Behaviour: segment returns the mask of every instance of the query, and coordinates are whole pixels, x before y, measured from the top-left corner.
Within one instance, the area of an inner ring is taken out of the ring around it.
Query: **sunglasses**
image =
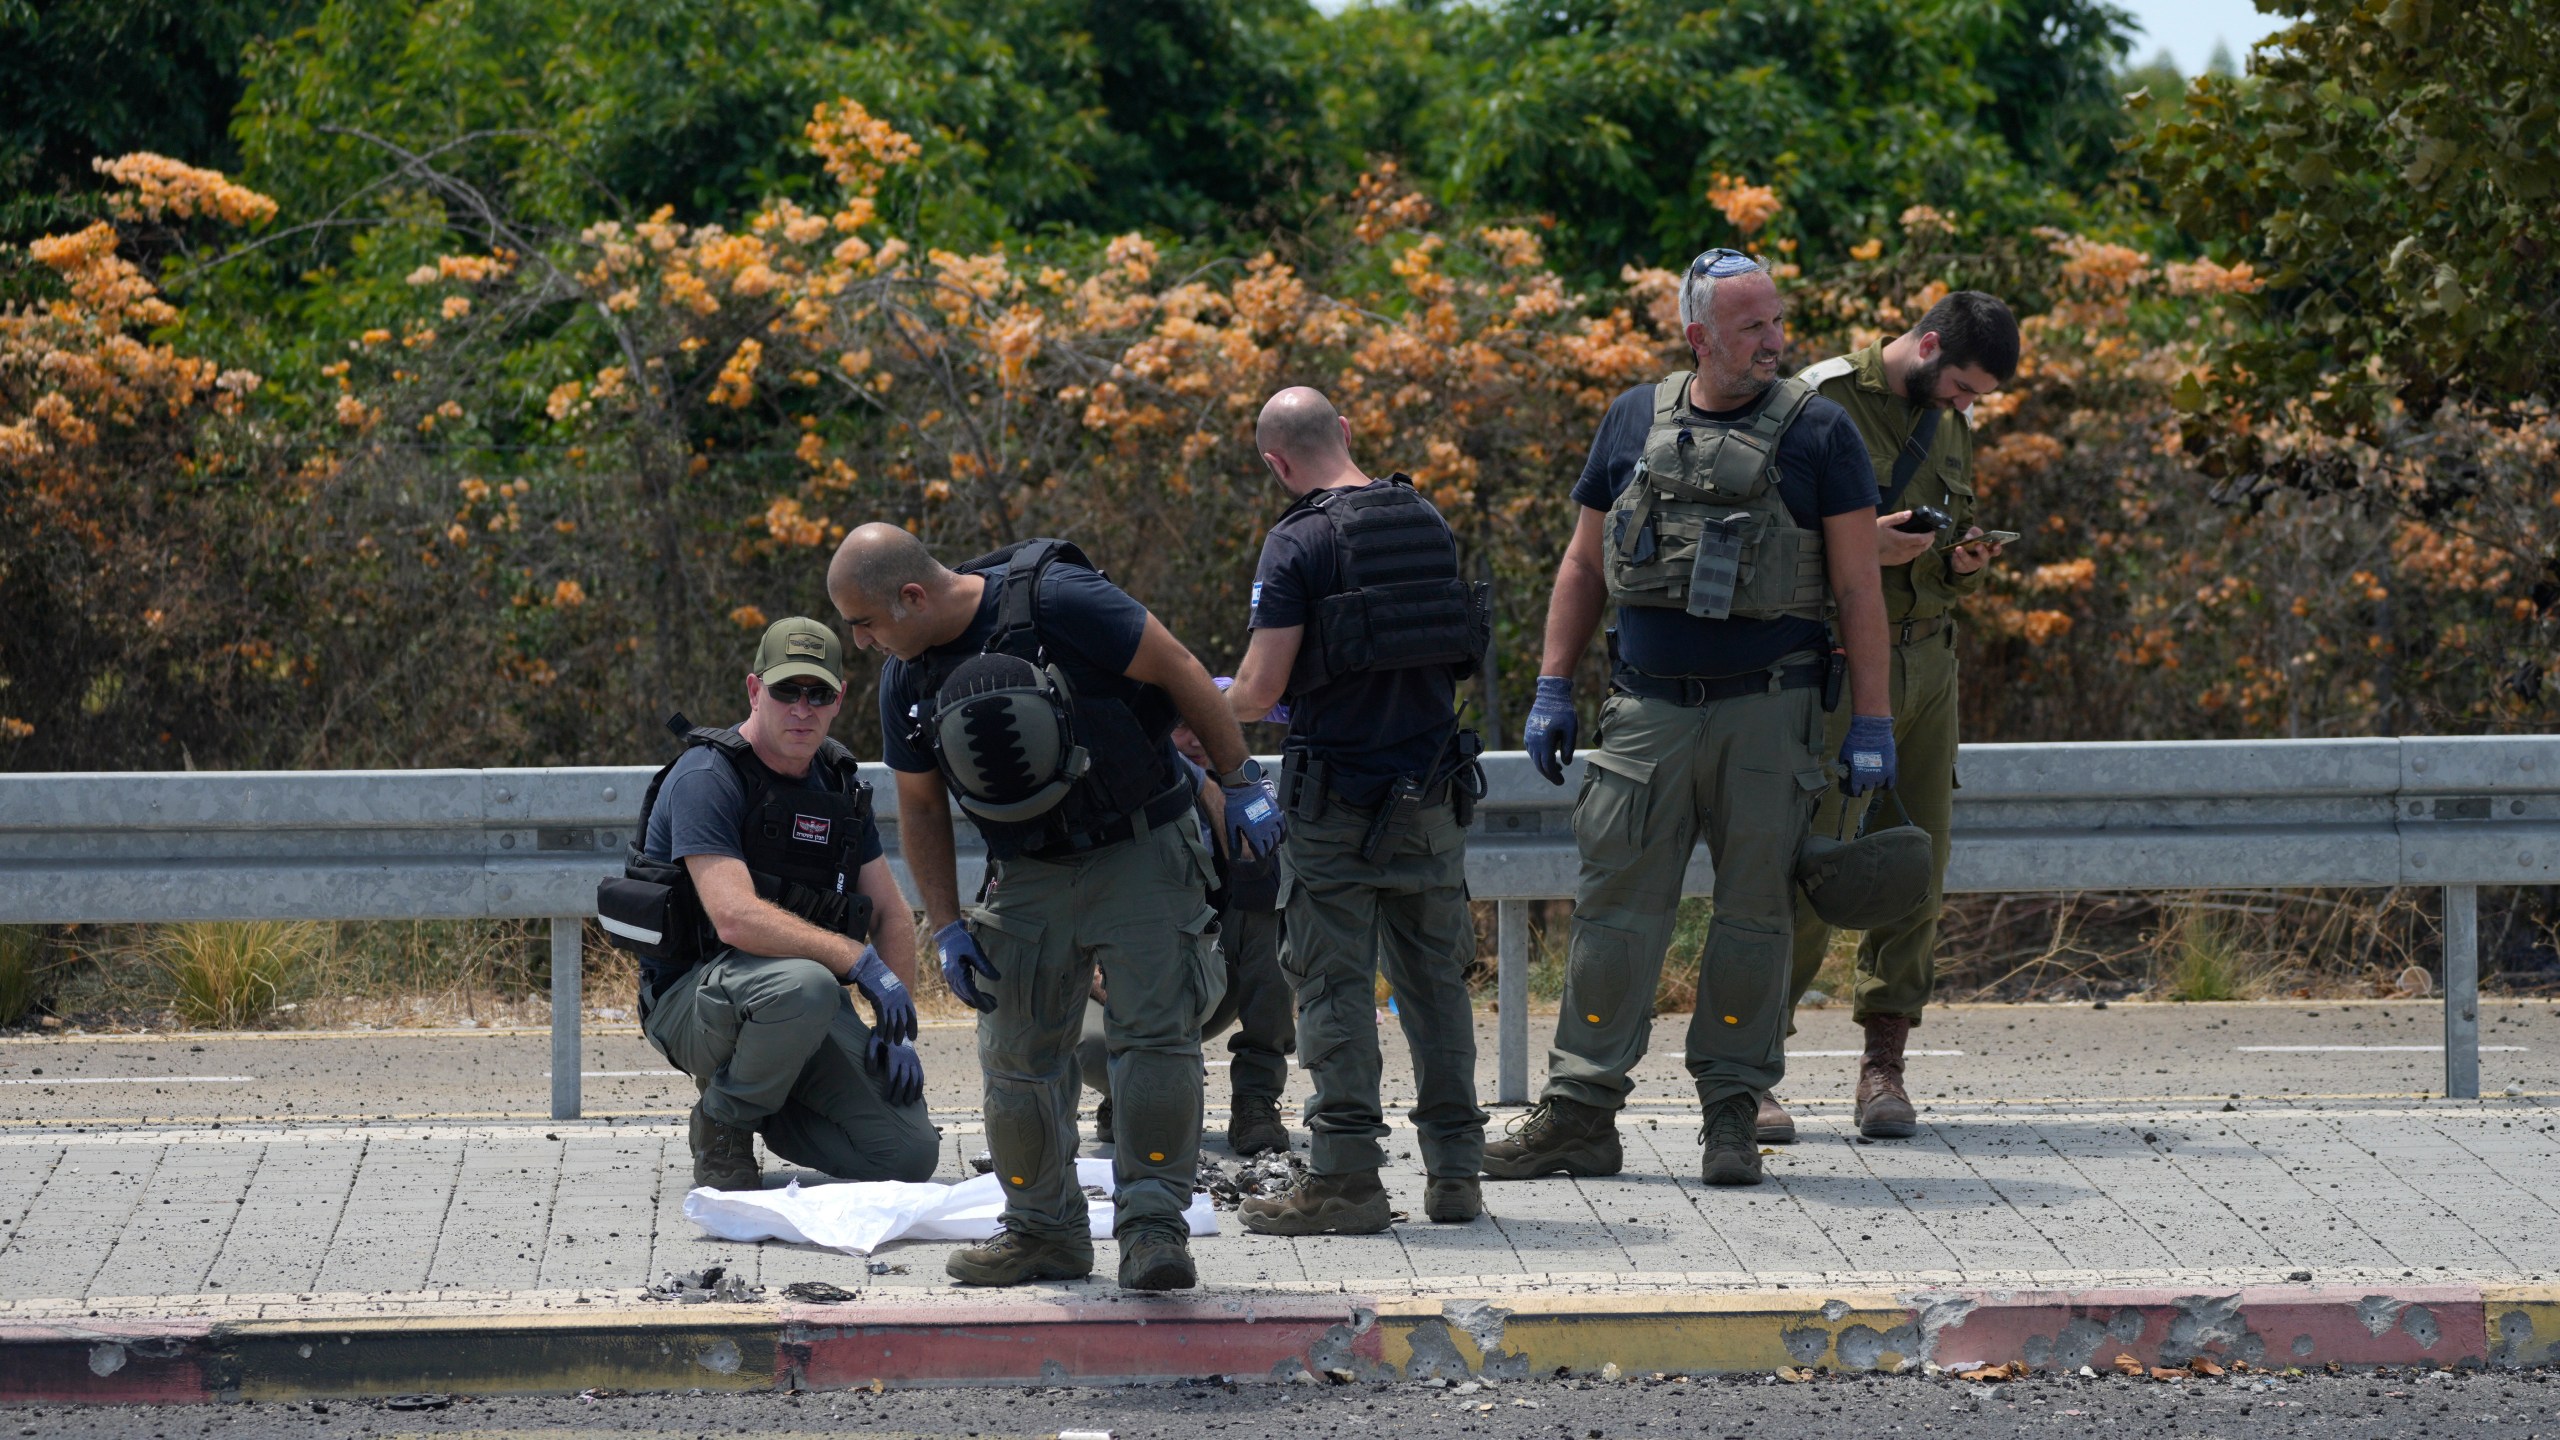
[[[788,706],[806,702],[814,708],[823,708],[835,704],[841,693],[838,689],[819,682],[783,682],[767,686],[766,693],[778,703]]]
[[[1723,247],[1717,247],[1700,254],[1689,267],[1689,274],[1694,277],[1725,278],[1755,271],[1760,268],[1758,260],[1746,253]]]

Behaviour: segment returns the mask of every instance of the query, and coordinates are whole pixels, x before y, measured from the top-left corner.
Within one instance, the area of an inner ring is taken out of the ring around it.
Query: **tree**
[[[2543,1],[2312,0],[2300,22],[2261,48],[2246,80],[2205,75],[2188,91],[2186,116],[2148,132],[2135,151],[2174,220],[2211,249],[2255,267],[2266,286],[2262,324],[2238,331],[2185,393],[2201,420],[2189,433],[2212,474],[2255,474],[2270,460],[2259,429],[2298,408],[2324,430],[2375,441],[2431,419],[2447,400],[2489,405],[2560,392],[2560,352],[2550,338],[2560,318],[2560,90],[2551,85],[2551,55],[2560,52],[2560,6]],[[2302,459],[2273,478],[2309,479],[2320,468]]]

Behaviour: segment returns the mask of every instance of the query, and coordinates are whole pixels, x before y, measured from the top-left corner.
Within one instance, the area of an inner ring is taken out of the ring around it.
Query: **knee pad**
[[[1055,1119],[1045,1095],[1036,1088],[993,1080],[986,1087],[984,1106],[986,1133],[999,1180],[1009,1196],[1026,1193],[1051,1180],[1054,1171],[1063,1163]]]

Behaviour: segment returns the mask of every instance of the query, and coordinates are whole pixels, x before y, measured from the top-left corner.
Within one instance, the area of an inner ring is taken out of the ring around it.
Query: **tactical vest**
[[[1293,706],[1308,693],[1344,675],[1442,665],[1459,681],[1473,675],[1491,639],[1490,585],[1460,578],[1454,534],[1434,506],[1399,472],[1382,485],[1316,490],[1298,500],[1282,520],[1305,509],[1320,513],[1332,529],[1341,588],[1317,601],[1286,686]]]
[[[1796,379],[1778,381],[1752,416],[1737,422],[1708,421],[1685,409],[1689,372],[1666,377],[1656,387],[1652,418],[1635,474],[1609,509],[1603,536],[1609,594],[1620,605],[1675,608],[1705,619],[1829,618],[1832,608],[1821,531],[1799,525],[1777,489],[1777,450],[1814,391]]]
[[[872,789],[858,778],[858,764],[847,747],[827,739],[811,762],[832,781],[834,789],[810,790],[801,781],[778,776],[755,756],[750,742],[734,727],[693,727],[678,714],[667,722],[687,750],[711,746],[735,769],[747,794],[739,844],[758,896],[823,929],[866,942],[873,926],[872,902],[859,888],[861,840],[872,823]],[[646,853],[647,828],[662,786],[674,767],[673,761],[651,777],[623,875],[599,882],[599,918],[611,943],[640,957],[652,992],[723,948],[682,858],[660,862]]]
[[[1075,745],[1087,751],[1090,765],[1059,804],[1027,822],[1005,823],[971,815],[993,857],[1049,857],[1085,852],[1131,837],[1140,814],[1149,826],[1166,824],[1189,810],[1188,787],[1168,738],[1178,717],[1168,694],[1148,684],[1133,701],[1067,694]],[[1074,542],[1033,538],[957,566],[957,574],[1002,574],[996,623],[981,652],[1013,654],[1040,668],[1049,665],[1036,614],[1037,589],[1051,564],[1063,562],[1098,571]],[[922,659],[909,670],[918,699],[909,714],[909,743],[940,759],[932,708],[945,682],[967,654]]]

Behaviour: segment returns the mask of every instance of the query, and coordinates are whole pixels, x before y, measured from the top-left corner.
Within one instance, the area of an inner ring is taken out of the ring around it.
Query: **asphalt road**
[[[1945,1378],[1818,1377],[1799,1384],[1756,1375],[1689,1381],[1542,1381],[1453,1390],[1414,1385],[1322,1387],[1202,1384],[1126,1389],[991,1389],[722,1396],[649,1394],[592,1399],[449,1400],[444,1409],[394,1410],[375,1400],[226,1405],[204,1408],[0,1408],[0,1431],[78,1440],[161,1440],[174,1433],[291,1437],[344,1436],[499,1437],[738,1436],[1000,1437],[1108,1434],[1117,1439],[1362,1433],[1560,1440],[1692,1435],[1722,1440],[1939,1434],[1990,1437],[2104,1434],[2121,1440],[2248,1436],[2489,1437],[2560,1436],[2560,1388],[2547,1373],[2401,1372],[2203,1380],[2033,1379],[1990,1385]]]
[[[1973,1005],[1936,1008],[1912,1039],[1911,1088],[1922,1103],[2406,1096],[2441,1092],[2442,1009],[2429,1002],[2322,1002],[2250,1004]],[[549,1107],[547,1032],[457,1030],[101,1037],[43,1033],[0,1040],[0,1127],[269,1121],[356,1122],[390,1118],[545,1118]],[[591,1027],[582,1069],[587,1115],[670,1116],[690,1105],[693,1091],[628,1025]],[[2483,1092],[2560,1093],[2560,1003],[2487,1001],[2481,1014]],[[1781,1096],[1798,1105],[1846,1105],[1853,1087],[1860,1034],[1842,1006],[1804,1013]],[[936,1111],[973,1112],[980,1101],[971,1024],[930,1025],[919,1042]],[[1658,1019],[1654,1047],[1635,1075],[1637,1104],[1685,1109],[1694,1096],[1679,1057],[1686,1016]],[[1391,1105],[1413,1093],[1401,1036],[1387,1035],[1386,1092]],[[1496,1080],[1494,1016],[1479,1015],[1479,1093],[1490,1101]],[[1531,1086],[1542,1074],[1552,1014],[1532,1016]],[[1225,1041],[1211,1041],[1210,1107],[1223,1110]]]

